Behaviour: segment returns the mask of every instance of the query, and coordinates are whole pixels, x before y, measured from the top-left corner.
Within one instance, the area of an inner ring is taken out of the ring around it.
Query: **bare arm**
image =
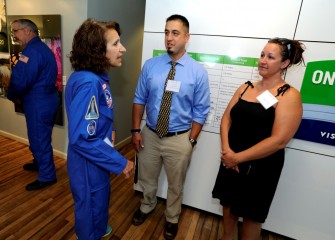
[[[220,131],[221,143],[221,151],[223,152],[227,151],[231,151],[229,144],[228,135],[229,130],[231,125],[231,120],[230,113],[233,106],[238,102],[241,92],[241,90],[245,88],[245,85],[241,85],[234,94],[232,98],[227,106],[223,115],[221,119]]]
[[[140,129],[141,120],[144,112],[145,106],[140,104],[133,104],[132,115],[132,129]],[[139,150],[139,149],[144,147],[144,143],[140,132],[138,133],[136,133],[132,134],[132,138],[133,146],[137,153]]]
[[[245,87],[245,85],[241,85],[237,90],[230,101],[227,107],[226,108],[221,120],[220,130],[221,144],[221,160],[222,164],[228,167],[225,162],[226,161],[227,161],[226,157],[232,155],[234,156],[236,154],[231,149],[229,145],[228,133],[231,126],[231,120],[230,113],[232,108],[238,101],[240,97],[241,93]],[[233,165],[235,166],[232,166],[238,173],[239,171],[237,164]]]
[[[190,134],[190,138],[195,139],[197,139],[202,129],[203,125],[200,124],[194,121],[192,122],[192,126]]]

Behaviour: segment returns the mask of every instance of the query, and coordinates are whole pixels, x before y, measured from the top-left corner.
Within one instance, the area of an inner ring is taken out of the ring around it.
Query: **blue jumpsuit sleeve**
[[[92,83],[86,83],[72,90],[76,92],[71,93],[72,98],[71,103],[68,107],[67,112],[69,121],[68,125],[69,143],[72,149],[87,160],[100,167],[116,174],[121,173],[127,164],[127,159],[122,156],[117,150],[104,141],[106,137],[110,140],[111,136],[105,136],[106,129],[110,128],[110,121],[106,121],[101,115],[96,119],[84,119],[89,105],[93,96],[95,97],[98,109],[99,109],[100,104],[98,103],[104,99],[99,99],[98,86],[92,86]],[[91,124],[93,120],[96,124]]]
[[[34,52],[34,50],[29,48],[23,52],[19,60],[12,70],[9,88],[7,98],[10,100],[16,99],[22,97],[25,93],[29,91],[35,79],[38,79],[39,69],[39,57],[38,53]]]

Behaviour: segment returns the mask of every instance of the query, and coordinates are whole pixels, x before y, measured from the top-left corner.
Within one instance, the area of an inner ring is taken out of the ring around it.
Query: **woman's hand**
[[[238,172],[239,172],[238,166],[237,155],[235,152],[230,149],[226,150],[222,150],[221,153],[221,163],[228,169],[232,169]]]
[[[123,169],[123,174],[124,174],[126,179],[127,179],[135,173],[134,162],[127,160],[127,164],[124,170]]]

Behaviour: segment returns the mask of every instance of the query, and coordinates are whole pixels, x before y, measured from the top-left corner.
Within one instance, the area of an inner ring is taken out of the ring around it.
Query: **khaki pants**
[[[138,154],[138,170],[139,175],[138,177],[139,183],[143,190],[143,197],[140,208],[142,212],[147,213],[151,211],[155,208],[157,201],[156,195],[158,186],[158,180],[163,164],[166,172],[168,183],[167,197],[165,214],[167,222],[178,223],[179,216],[181,212],[181,206],[183,198],[183,187],[192,152],[192,146],[189,140],[190,131],[180,135],[160,138],[152,131],[145,126],[142,131],[142,135],[144,142],[144,147]]]

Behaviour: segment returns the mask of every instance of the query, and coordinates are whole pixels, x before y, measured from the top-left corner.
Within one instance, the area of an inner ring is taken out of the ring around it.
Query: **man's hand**
[[[132,139],[133,147],[137,153],[139,152],[141,148],[144,148],[144,143],[142,138],[141,133],[134,133],[136,134],[132,134]]]

